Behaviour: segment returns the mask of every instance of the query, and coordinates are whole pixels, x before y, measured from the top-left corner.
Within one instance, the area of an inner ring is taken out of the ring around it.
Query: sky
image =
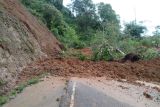
[[[121,24],[123,27],[124,23],[132,21],[136,19],[138,21],[136,22],[143,21],[143,25],[145,25],[146,26],[148,30],[147,34],[151,34],[155,29],[154,28],[158,25],[160,25],[160,16],[159,12],[160,8],[159,3],[160,5],[160,0],[91,0],[95,3],[97,3],[102,2],[111,4],[112,7],[115,12],[120,16]],[[70,2],[70,0],[64,0],[64,5],[67,6]]]

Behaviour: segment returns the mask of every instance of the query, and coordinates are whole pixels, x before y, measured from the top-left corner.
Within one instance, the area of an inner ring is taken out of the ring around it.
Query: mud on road
[[[81,61],[77,59],[73,58],[68,59],[54,58],[49,58],[41,60],[40,60],[33,63],[29,65],[25,68],[23,72],[20,76],[20,77],[18,78],[23,79],[33,76],[36,76],[42,73],[44,73],[46,72],[56,76],[71,77],[103,77],[117,79],[125,79],[129,81],[133,81],[137,80],[148,81],[156,82],[160,83],[160,58],[151,60],[149,61],[139,61],[132,63],[134,62],[127,62],[123,63],[116,61],[111,62],[101,61],[97,62],[91,61]]]

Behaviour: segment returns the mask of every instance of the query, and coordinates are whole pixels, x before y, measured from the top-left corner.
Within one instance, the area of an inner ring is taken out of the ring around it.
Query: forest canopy
[[[56,36],[58,40],[62,42],[66,48],[80,48],[91,47],[94,51],[94,58],[99,60],[100,59],[109,60],[113,58],[118,59],[124,56],[124,54],[131,53],[136,53],[141,55],[144,59],[148,59],[160,56],[160,52],[158,50],[160,47],[160,28],[158,25],[155,29],[155,32],[153,32],[153,36],[145,35],[147,28],[141,23],[135,21],[129,22],[124,25],[124,30],[121,29],[120,20],[119,15],[115,12],[110,4],[102,3],[94,4],[92,0],[72,0],[71,4],[67,8],[63,4],[63,0],[20,0],[27,8],[30,12],[38,18],[40,22],[44,23],[52,33]]]

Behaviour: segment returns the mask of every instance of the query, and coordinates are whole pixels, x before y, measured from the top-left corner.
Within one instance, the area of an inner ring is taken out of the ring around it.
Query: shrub
[[[24,89],[24,88],[28,86],[25,84],[20,84],[19,86],[15,88],[16,93],[21,93]]]
[[[1,105],[5,104],[8,100],[9,99],[5,96],[0,96],[0,105]]]
[[[0,79],[0,86],[5,85],[7,82],[3,80]]]
[[[85,43],[80,41],[75,41],[77,42],[74,42],[72,47],[76,49],[81,49],[85,47],[87,45]]]
[[[27,85],[30,85],[35,84],[39,82],[39,79],[37,78],[33,78],[27,81]]]
[[[79,55],[78,53],[78,56],[79,60],[83,61],[87,59],[88,58],[84,55],[80,53]]]
[[[140,42],[139,41],[139,40],[131,38],[129,38],[121,40],[118,44],[119,44],[119,47],[123,52],[128,53],[133,53],[131,52],[135,53],[135,50],[141,46],[142,46]]]
[[[142,58],[148,60],[155,58],[160,57],[160,51],[159,53],[156,49],[150,48],[149,48],[143,53],[141,53]]]
[[[114,58],[112,52],[113,52],[113,48],[111,47],[106,43],[105,43],[101,45],[99,45],[97,46],[92,49],[93,51],[93,53],[92,60],[96,61],[103,60],[110,61],[108,60],[113,60]]]

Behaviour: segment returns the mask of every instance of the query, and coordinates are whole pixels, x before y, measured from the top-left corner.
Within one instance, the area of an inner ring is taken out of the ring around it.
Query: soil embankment
[[[48,29],[44,25],[39,23],[37,19],[30,14],[21,4],[18,0],[0,0],[0,95],[4,93],[11,87],[13,87],[18,74],[26,65],[37,59],[48,56],[56,56],[59,51],[60,51],[62,46],[61,45]]]

